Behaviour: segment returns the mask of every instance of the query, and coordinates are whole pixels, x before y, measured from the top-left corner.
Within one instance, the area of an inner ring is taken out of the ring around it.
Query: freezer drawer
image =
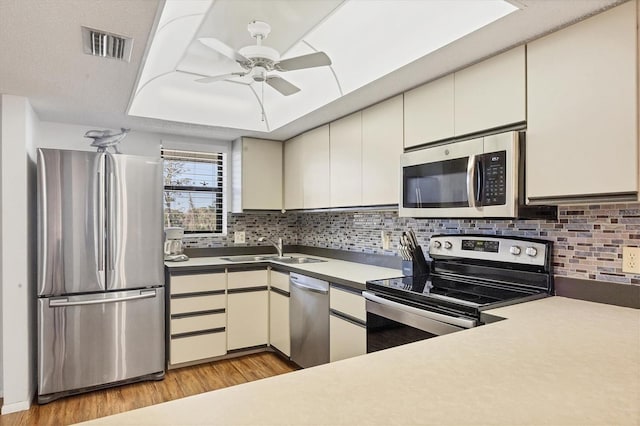
[[[164,370],[164,288],[155,288],[120,292],[38,299],[38,401],[45,402],[55,399],[58,392],[71,393],[80,389],[136,378],[157,373],[161,375]]]

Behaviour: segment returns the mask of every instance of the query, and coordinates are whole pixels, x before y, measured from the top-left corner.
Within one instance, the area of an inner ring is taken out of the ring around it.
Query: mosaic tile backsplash
[[[554,271],[556,275],[640,285],[640,275],[622,273],[622,246],[640,246],[640,203],[625,204],[610,204],[560,207],[558,221],[530,220],[434,219],[400,218],[396,211],[385,211],[286,213],[230,214],[228,220],[228,235],[224,237],[187,238],[185,242],[188,247],[204,247],[233,246],[233,231],[245,231],[247,235],[247,245],[258,245],[257,240],[260,236],[283,237],[284,243],[378,254],[396,255],[401,233],[409,227],[415,231],[421,245],[426,245],[431,235],[445,233],[472,233],[520,236],[545,239],[554,241]],[[391,233],[392,244],[390,250],[382,250],[382,231]]]

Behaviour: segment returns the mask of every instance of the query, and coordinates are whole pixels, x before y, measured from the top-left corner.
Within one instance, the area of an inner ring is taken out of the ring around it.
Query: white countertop
[[[493,310],[491,314],[507,318],[495,323],[350,359],[164,403],[88,422],[92,424],[169,425],[184,424],[297,424],[439,424],[492,424],[605,425],[640,425],[640,310],[557,297],[549,298]]]
[[[302,273],[309,272],[337,278],[348,281],[364,284],[369,280],[390,278],[402,276],[401,270],[370,265],[299,253],[285,253],[286,256],[315,258],[326,260],[326,262],[299,264],[290,264],[273,261],[269,261],[270,264],[294,268]],[[178,270],[185,267],[218,266],[245,265],[251,265],[252,262],[243,263],[226,261],[221,257],[199,257],[180,262],[165,262],[165,265],[172,270]],[[264,261],[252,263],[266,263]],[[233,256],[222,256],[225,257],[235,257]]]

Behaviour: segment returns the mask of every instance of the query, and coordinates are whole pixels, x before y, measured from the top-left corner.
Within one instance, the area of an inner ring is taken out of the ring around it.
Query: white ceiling
[[[153,0],[0,0],[0,93],[27,96],[40,119],[110,128],[130,127],[135,130],[167,133],[189,136],[229,140],[242,136],[250,136],[283,140],[419,85],[433,79],[606,9],[623,1],[617,0],[514,0],[522,9],[333,102],[271,133],[253,132],[128,116],[126,112],[137,81],[149,39],[163,3]],[[81,25],[133,38],[134,44],[130,63],[84,55],[82,48]],[[220,32],[231,45],[236,33],[246,37],[246,21],[240,25],[231,19],[216,24],[233,27]],[[260,0],[261,5],[273,2],[286,7],[286,0]],[[270,25],[277,26],[277,17],[270,16]],[[271,45],[283,43],[269,38]]]

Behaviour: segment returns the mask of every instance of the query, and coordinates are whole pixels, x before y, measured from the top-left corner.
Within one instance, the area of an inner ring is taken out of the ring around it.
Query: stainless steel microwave
[[[524,132],[511,131],[477,138],[424,148],[403,154],[401,158],[401,184],[399,210],[399,216],[410,217],[464,218],[469,217],[514,218],[557,218],[557,208],[546,206],[524,206]]]

